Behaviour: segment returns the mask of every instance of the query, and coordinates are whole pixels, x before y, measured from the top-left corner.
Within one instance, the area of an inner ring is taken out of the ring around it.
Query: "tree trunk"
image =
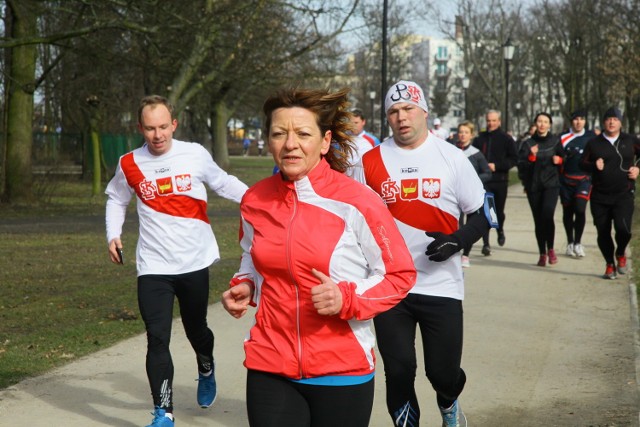
[[[212,125],[213,129],[212,153],[215,161],[222,168],[226,170],[230,167],[230,163],[227,142],[227,123],[229,119],[229,113],[225,103],[222,101],[216,102],[215,111],[215,119]]]
[[[90,125],[90,136],[92,151],[92,160],[91,164],[92,174],[92,196],[97,196],[100,194],[101,184],[101,153],[102,153],[99,134],[100,113],[99,110],[100,101],[98,97],[94,95],[92,95],[87,98],[86,102],[89,110],[90,117],[89,121]]]
[[[100,150],[101,152],[99,135],[96,129],[92,129],[91,133],[91,137],[93,153],[92,167],[93,171],[92,186],[92,196],[97,196],[100,194],[101,186],[101,173]]]
[[[34,109],[34,98],[37,46],[33,43],[12,48],[12,59],[8,78],[13,81],[8,98],[6,169],[6,197],[11,202],[32,201],[32,166],[31,162],[32,150],[32,121]],[[36,32],[36,15],[30,6],[30,2],[9,2],[9,13],[13,13],[13,38],[24,38],[34,36]]]
[[[8,95],[11,89],[11,80],[4,77],[3,81],[2,118],[2,136],[0,142],[1,146],[0,153],[0,201],[4,201],[6,193],[6,156],[8,135],[7,131],[8,115]],[[4,23],[5,33],[8,35],[13,34],[13,15],[8,9],[6,14],[5,12]],[[11,58],[12,49],[4,49],[3,55],[4,65],[5,69],[9,70],[12,62]]]

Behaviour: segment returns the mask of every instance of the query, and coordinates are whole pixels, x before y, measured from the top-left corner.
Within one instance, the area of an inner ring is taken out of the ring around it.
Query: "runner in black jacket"
[[[634,205],[635,182],[640,171],[636,164],[640,156],[640,141],[634,136],[621,132],[622,114],[618,108],[611,108],[604,113],[604,132],[587,142],[581,161],[581,167],[592,175],[591,211],[596,229],[598,246],[606,262],[604,279],[613,279],[617,278],[614,254],[617,262],[617,274],[627,273],[626,247],[631,239],[631,228]],[[615,230],[615,247],[611,234],[611,223]]]
[[[503,246],[505,242],[504,224],[505,220],[505,209],[508,187],[509,170],[516,165],[517,155],[515,140],[501,129],[500,111],[490,110],[486,113],[487,130],[474,139],[473,144],[485,157],[492,172],[491,179],[484,183],[485,190],[494,194],[496,208],[499,226],[497,230],[498,236],[498,245]],[[483,237],[483,244],[482,253],[486,256],[491,254],[489,239],[489,230]]]
[[[586,143],[595,136],[594,132],[586,129],[586,112],[578,110],[571,114],[571,128],[559,137],[566,156],[560,179],[560,199],[563,211],[563,223],[567,239],[566,255],[573,257],[582,257],[586,255],[581,240],[586,222],[586,209],[591,193],[591,180],[590,175],[584,172],[580,166],[581,159]]]
[[[551,116],[546,113],[539,113],[535,119],[537,129],[535,134],[528,140],[523,142],[520,148],[518,158],[518,172],[525,189],[534,220],[535,234],[540,254],[537,266],[545,267],[548,259],[549,264],[554,264],[558,262],[554,247],[555,231],[554,214],[558,201],[560,182],[560,167],[564,161],[565,153],[558,137],[550,132],[552,121]]]

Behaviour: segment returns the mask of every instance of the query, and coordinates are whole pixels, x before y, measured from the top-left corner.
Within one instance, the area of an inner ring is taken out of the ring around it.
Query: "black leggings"
[[[166,409],[168,413],[173,411],[172,386],[174,370],[169,346],[172,326],[174,297],[178,298],[183,325],[188,339],[195,352],[199,371],[205,373],[212,369],[214,338],[212,331],[208,328],[206,319],[207,313],[209,289],[209,281],[208,268],[193,272],[177,275],[143,275],[138,277],[138,301],[140,312],[145,324],[147,335],[146,369],[154,405]]]
[[[327,386],[296,383],[286,378],[272,374],[248,369],[247,376],[246,396],[249,425],[253,427],[281,427],[285,426],[306,427],[333,427],[337,426],[354,427],[368,427],[373,405],[375,382],[373,378],[364,384],[345,386]]]
[[[379,349],[384,365],[386,381],[386,400],[388,411],[395,426],[419,426],[420,410],[414,386],[417,367],[417,360],[415,346],[416,328],[419,324],[423,347],[423,353],[426,375],[436,393],[438,406],[449,408],[462,392],[466,381],[465,372],[460,368],[463,343],[463,318],[462,301],[450,298],[410,294],[392,309],[377,316],[374,320]]]
[[[535,234],[540,255],[546,254],[548,250],[554,248],[555,230],[554,215],[556,206],[558,202],[559,192],[558,186],[537,191],[531,191],[527,192],[527,197],[533,217],[534,222]]]
[[[571,244],[576,243],[580,243],[586,224],[586,210],[587,200],[583,198],[575,198],[570,205],[563,205],[563,223],[567,238],[567,243]]]
[[[560,199],[563,210],[563,223],[567,238],[567,244],[580,243],[586,224],[586,208],[591,190],[591,186],[590,179],[583,177],[574,177],[563,175],[560,178]]]
[[[505,209],[508,192],[508,181],[500,182],[491,182],[485,184],[485,190],[494,194],[494,200],[496,208],[496,212],[498,221],[498,232],[503,232],[506,215],[505,214]],[[491,229],[489,229],[483,237],[483,245],[489,245],[489,234]]]
[[[598,246],[607,264],[615,264],[614,260],[614,256],[624,256],[626,248],[632,237],[631,230],[634,208],[634,199],[632,193],[626,193],[619,197],[612,203],[603,203],[591,201],[591,211],[597,232],[597,240]],[[615,247],[614,242],[611,236],[611,226],[612,222],[615,233]]]

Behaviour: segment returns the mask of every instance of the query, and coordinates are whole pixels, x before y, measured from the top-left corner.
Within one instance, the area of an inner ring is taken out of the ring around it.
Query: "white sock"
[[[210,376],[213,372],[213,370],[210,370],[206,373],[198,372],[202,375],[206,377]]]

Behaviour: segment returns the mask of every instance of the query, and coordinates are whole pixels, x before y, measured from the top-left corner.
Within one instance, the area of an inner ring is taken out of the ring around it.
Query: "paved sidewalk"
[[[483,258],[477,244],[472,253],[471,268],[466,269],[467,291],[465,303],[465,346],[463,365],[469,377],[460,402],[472,426],[638,426],[639,410],[636,376],[637,318],[633,314],[637,309],[628,278],[606,281],[600,278],[604,270],[604,263],[595,244],[595,234],[589,213],[585,238],[587,258],[571,259],[561,254],[557,266],[542,268],[535,266],[538,257],[530,212],[521,186],[513,186],[507,203],[506,246],[499,248],[492,233],[493,255]],[[0,392],[0,425],[25,426],[145,426],[150,420],[150,398],[144,367],[145,338],[138,336],[37,378],[30,379]],[[210,306],[209,320],[216,335],[217,378],[220,392],[217,402],[210,409],[200,409],[195,402],[196,376],[194,356],[188,345],[179,320],[175,321],[172,345],[175,367],[174,389],[177,426],[246,426],[242,340],[253,316],[235,321],[217,304]],[[441,422],[436,410],[435,398],[420,362],[417,381],[422,407],[422,425],[438,426]],[[384,377],[380,361],[376,383],[376,397],[371,427],[390,425],[384,402]],[[565,240],[558,206],[556,218],[556,246],[559,253],[564,253]]]

